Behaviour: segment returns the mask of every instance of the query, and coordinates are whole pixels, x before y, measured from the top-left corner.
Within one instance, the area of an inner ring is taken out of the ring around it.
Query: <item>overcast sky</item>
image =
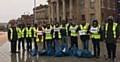
[[[11,19],[15,19],[19,17],[23,14],[25,13],[23,12],[28,13],[32,13],[32,10],[34,6],[34,0],[0,0],[0,22],[7,22]],[[37,2],[37,6],[41,4],[47,4],[47,0],[36,0]]]

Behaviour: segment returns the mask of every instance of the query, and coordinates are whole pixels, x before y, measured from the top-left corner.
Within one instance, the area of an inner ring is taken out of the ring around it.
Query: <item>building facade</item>
[[[34,17],[35,15],[35,20],[38,22],[48,19],[48,5],[40,5],[36,7],[33,9]]]
[[[81,15],[85,15],[87,22],[88,22],[93,18],[95,18],[99,20],[99,23],[101,23],[101,21],[105,20],[107,17],[113,15],[111,16],[116,16],[116,12],[115,5],[116,4],[115,0],[48,0],[48,13],[50,21],[52,18],[53,22],[56,18],[58,22],[59,20],[60,22],[60,18],[61,19],[65,20],[66,18],[71,19],[75,19],[77,21],[81,20]]]

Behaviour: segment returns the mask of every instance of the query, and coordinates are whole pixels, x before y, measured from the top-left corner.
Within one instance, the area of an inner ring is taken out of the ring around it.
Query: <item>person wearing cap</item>
[[[8,28],[8,40],[10,41],[11,45],[11,53],[18,53],[16,50],[17,43],[18,35],[17,31],[16,26],[15,20],[10,20],[12,21],[11,25],[12,26]]]
[[[107,20],[107,22],[104,27],[104,31],[105,33],[104,37],[105,37],[106,48],[107,48],[108,59],[112,59],[110,60],[114,61],[116,57],[116,46],[117,40],[119,36],[119,30],[118,32],[119,28],[118,30],[118,24],[114,22],[114,20],[112,16],[109,16]]]
[[[100,54],[100,42],[102,31],[101,27],[98,22],[99,21],[95,19],[92,21],[92,25],[90,27],[89,33],[90,32],[93,45],[93,47],[94,57],[99,58]]]

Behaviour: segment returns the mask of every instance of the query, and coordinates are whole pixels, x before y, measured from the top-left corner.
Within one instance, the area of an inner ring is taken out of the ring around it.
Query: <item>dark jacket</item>
[[[116,38],[114,38],[113,29],[113,24],[109,24],[108,22],[108,29],[107,34],[105,28],[107,26],[104,26],[104,40],[105,39],[107,43],[112,43],[116,41],[117,38],[118,40],[119,34],[119,28],[117,24],[116,31]],[[105,36],[105,35],[107,35],[107,39]]]
[[[15,42],[18,38],[18,36],[17,31],[15,27],[12,28],[13,32],[12,35],[12,39],[10,39],[11,37],[11,32],[9,28],[8,30],[8,40],[10,41],[15,40]]]

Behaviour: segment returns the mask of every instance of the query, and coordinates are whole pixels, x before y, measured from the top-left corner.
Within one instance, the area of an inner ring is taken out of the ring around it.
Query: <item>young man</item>
[[[30,24],[27,24],[26,31],[25,30],[26,36],[27,46],[27,50],[29,53],[32,49],[32,42],[33,32],[32,28]]]
[[[19,24],[19,27],[17,27],[18,39],[18,51],[20,51],[21,47],[21,42],[22,44],[22,48],[24,52],[25,50],[25,46],[24,48],[25,42],[24,44],[25,34],[25,29],[23,24]]]
[[[118,24],[112,21],[114,21],[114,20],[112,16],[109,16],[108,19],[108,21],[105,25],[104,31],[105,33],[105,38],[106,44],[108,55],[108,59],[112,59],[112,61],[114,61],[116,57],[116,43],[119,36],[119,31]]]
[[[18,36],[16,27],[15,20],[10,20],[14,22],[10,25],[12,26],[8,29],[8,39],[11,43],[11,53],[17,53],[16,48]]]
[[[87,23],[86,22],[85,16],[83,14],[82,19],[82,24],[80,24],[79,33],[81,41],[82,41],[83,47],[84,50],[88,50],[89,48],[89,38],[90,38],[88,34],[88,32],[90,28],[89,24]]]
[[[97,20],[93,20],[92,23],[91,27],[90,28],[90,32],[93,45],[94,57],[99,58],[100,54],[100,44],[101,34],[100,36],[101,32],[101,28],[100,25],[99,25]]]

